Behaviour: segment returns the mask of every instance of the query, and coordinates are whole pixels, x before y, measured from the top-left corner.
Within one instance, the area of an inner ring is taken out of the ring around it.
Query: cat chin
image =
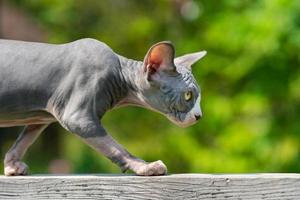
[[[185,128],[195,124],[197,121],[198,120],[192,120],[192,119],[184,121],[183,122],[176,119],[172,117],[168,116],[166,117],[173,123],[182,128]]]
[[[178,122],[180,123],[176,122],[175,124],[182,128],[185,128],[193,125],[197,122],[195,120],[194,122],[188,123]]]

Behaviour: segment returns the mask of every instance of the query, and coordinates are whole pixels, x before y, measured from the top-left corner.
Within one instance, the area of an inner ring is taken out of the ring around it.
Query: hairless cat
[[[201,95],[200,90],[192,74],[191,65],[204,56],[207,52],[201,51],[174,58],[175,51],[173,45],[166,41],[157,43],[151,47],[145,57],[143,62],[128,59],[115,53],[112,49],[105,44],[95,39],[82,39],[70,43],[57,45],[51,44],[6,40],[0,40],[0,127],[26,126],[5,157],[4,164],[4,175],[25,175],[29,172],[27,165],[20,161],[28,148],[48,125],[57,121],[67,130],[77,135],[93,148],[103,154],[113,162],[120,166],[122,171],[131,170],[138,175],[163,175],[167,173],[167,169],[162,161],[146,162],[132,155],[112,138],[101,125],[101,119],[108,110],[122,106],[131,105],[140,106],[161,113],[177,125],[185,127],[194,124],[202,115],[200,104]]]

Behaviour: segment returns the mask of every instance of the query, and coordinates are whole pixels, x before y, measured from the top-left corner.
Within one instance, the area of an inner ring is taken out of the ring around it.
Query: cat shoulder
[[[76,49],[82,52],[89,53],[94,53],[96,54],[104,52],[113,52],[111,48],[106,44],[105,43],[95,39],[91,38],[84,38],[75,41],[71,43]]]
[[[86,64],[99,66],[100,65],[115,65],[119,63],[118,57],[110,47],[106,44],[98,40],[90,38],[86,38],[78,40],[77,40],[72,43],[73,48],[72,49],[72,50],[82,62],[85,62]]]

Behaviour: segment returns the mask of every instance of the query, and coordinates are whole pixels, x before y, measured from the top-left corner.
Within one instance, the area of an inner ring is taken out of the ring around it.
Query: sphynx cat
[[[0,127],[26,126],[5,157],[4,164],[4,174],[8,176],[15,175],[25,175],[29,172],[27,165],[20,161],[28,148],[48,125],[54,122],[59,122],[63,128],[77,135],[97,151],[103,154],[120,167],[122,171],[131,170],[138,175],[163,175],[167,173],[167,169],[162,161],[146,162],[133,156],[110,136],[101,124],[101,119],[106,112],[113,108],[130,105],[140,106],[161,113],[177,125],[185,127],[194,124],[202,115],[200,104],[201,95],[200,90],[192,74],[191,66],[205,55],[205,50],[175,58],[175,51],[173,45],[166,41],[157,43],[150,48],[143,61],[137,61],[120,56],[104,43],[94,39],[82,39],[70,43],[57,45],[51,44],[6,40],[0,40]]]

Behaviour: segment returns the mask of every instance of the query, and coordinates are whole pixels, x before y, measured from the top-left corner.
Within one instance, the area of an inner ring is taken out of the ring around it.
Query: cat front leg
[[[135,157],[132,155],[113,139],[110,135],[106,133],[105,136],[101,136],[91,137],[84,138],[85,142],[100,152],[101,152],[113,162],[119,165],[123,173],[124,172],[129,169],[133,171],[136,175],[146,176],[163,175],[167,174],[167,169],[165,165],[161,160],[157,161],[148,163],[140,159]]]
[[[99,123],[97,120],[92,117],[74,117],[62,122],[62,125],[70,131],[76,134],[86,142],[89,145],[96,150],[104,155],[119,166],[124,173],[127,169],[132,170],[135,174],[144,176],[163,175],[167,173],[167,169],[165,165],[161,161],[157,161],[148,163],[140,159],[133,156],[123,147],[112,138]]]

